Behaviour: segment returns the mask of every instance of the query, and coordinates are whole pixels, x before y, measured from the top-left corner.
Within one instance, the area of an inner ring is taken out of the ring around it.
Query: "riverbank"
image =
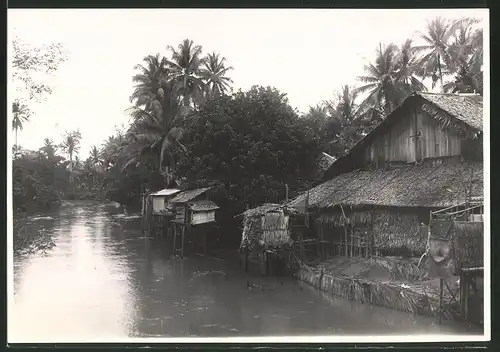
[[[34,211],[28,212],[21,212],[15,211],[13,214],[13,236],[12,249],[15,255],[29,254],[39,252],[44,252],[52,249],[55,245],[52,238],[45,229],[41,228],[36,232],[28,231],[26,224],[28,218],[38,213]],[[55,210],[60,206],[59,205],[50,208],[51,211]]]
[[[320,290],[342,298],[385,307],[414,314],[436,317],[439,313],[439,279],[431,279],[425,271],[418,268],[415,262],[418,258],[407,259],[374,257],[354,259],[339,258],[308,265],[303,264],[295,276],[299,280],[304,282]],[[443,293],[444,319],[455,320],[458,316],[458,303],[449,291],[454,293],[458,292],[459,284],[458,277],[453,277],[446,281],[450,289],[445,288]]]

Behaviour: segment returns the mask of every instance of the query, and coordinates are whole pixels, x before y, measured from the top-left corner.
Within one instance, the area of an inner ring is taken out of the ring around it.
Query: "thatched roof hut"
[[[471,142],[482,138],[483,124],[483,97],[472,94],[445,94],[421,92],[416,92],[407,98],[374,129],[351,148],[348,154],[336,160],[325,173],[323,180],[330,179],[340,174],[354,170],[365,168],[368,161],[382,167],[388,162],[414,162],[428,158],[436,158],[464,154],[464,150]],[[482,152],[482,143],[472,142],[475,147],[480,147],[475,152]]]
[[[409,97],[380,123],[376,128],[356,144],[347,155],[336,160],[325,174],[327,181],[292,200],[289,205],[315,214],[320,223],[328,223],[338,228],[347,224],[367,227],[371,229],[376,247],[393,248],[405,248],[420,252],[425,249],[426,234],[421,225],[428,224],[430,210],[452,206],[483,197],[482,126],[483,114],[482,97],[475,95],[441,94],[416,92]]]
[[[244,218],[243,221],[244,228],[242,234],[241,247],[246,247],[251,249],[256,245],[269,248],[280,248],[291,243],[289,227],[289,215],[296,213],[295,209],[287,205],[283,205],[272,203],[266,203],[255,208],[247,210],[242,214]]]
[[[356,207],[370,205],[393,207],[411,207],[442,208],[465,202],[466,194],[472,188],[473,197],[483,197],[483,163],[477,162],[467,162],[454,159],[444,160],[440,166],[424,165],[409,165],[392,169],[381,169],[361,171],[354,171],[340,175],[310,190],[308,202],[310,208],[332,208],[339,204]],[[307,194],[306,192],[290,202],[290,206],[298,206],[305,201]]]

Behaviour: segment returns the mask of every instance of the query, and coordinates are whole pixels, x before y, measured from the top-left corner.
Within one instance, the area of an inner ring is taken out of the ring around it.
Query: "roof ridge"
[[[476,93],[447,93],[431,92],[419,91],[415,91],[416,94],[438,95],[458,96],[481,96],[480,94]]]

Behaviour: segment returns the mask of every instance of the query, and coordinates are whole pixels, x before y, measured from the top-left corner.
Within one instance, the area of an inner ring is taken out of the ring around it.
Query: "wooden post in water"
[[[354,243],[353,242],[354,238],[353,233],[353,229],[350,229],[351,244],[350,247],[350,256],[352,259],[353,253],[353,247]]]
[[[181,230],[181,252],[180,257],[181,255],[181,259],[183,259],[184,253],[184,249],[185,233],[185,225],[182,225]]]
[[[245,245],[244,250],[244,268],[246,273],[248,273],[248,260],[249,252],[248,254],[248,249]]]
[[[176,250],[176,246],[177,230],[177,224],[175,223],[173,223],[173,228],[174,232],[173,237],[173,253],[175,256]]]
[[[203,231],[204,235],[203,234],[204,248],[204,254],[206,257],[207,253],[207,236],[208,236],[206,231]]]
[[[440,288],[439,307],[439,312],[438,321],[440,325],[442,322],[443,315],[444,311],[443,302],[443,287],[444,279],[442,278],[440,278]]]

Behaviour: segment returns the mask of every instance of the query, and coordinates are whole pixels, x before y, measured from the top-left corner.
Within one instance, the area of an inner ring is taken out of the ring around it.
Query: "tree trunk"
[[[189,99],[187,83],[187,75],[184,75],[184,106],[188,107],[189,105]]]
[[[18,144],[18,129],[16,126],[15,131],[15,145],[17,148]]]
[[[443,77],[442,76],[441,61],[439,53],[438,55],[438,69],[440,81],[441,87],[441,93],[445,93],[444,92]]]

